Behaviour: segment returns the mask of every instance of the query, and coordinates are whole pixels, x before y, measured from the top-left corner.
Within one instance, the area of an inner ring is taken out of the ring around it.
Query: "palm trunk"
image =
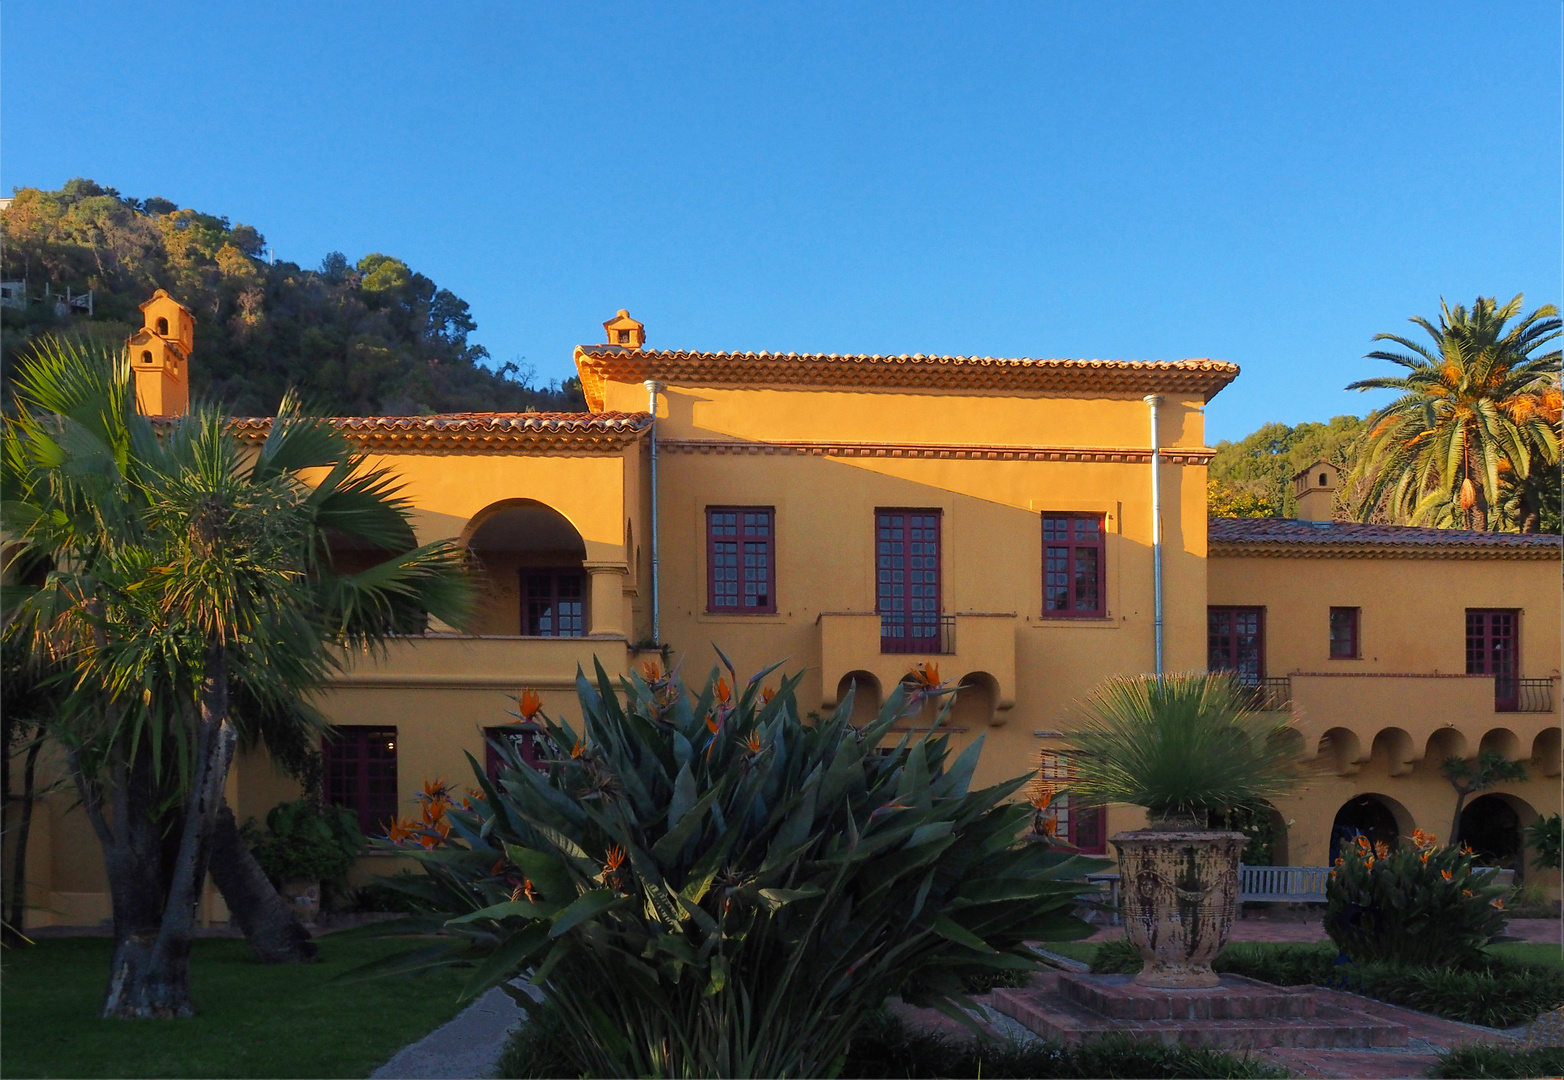
[[[261,963],[306,963],[316,960],[318,950],[309,933],[295,918],[291,907],[276,891],[240,835],[231,809],[224,803],[219,810],[213,835],[210,862],[211,877],[221,892],[233,919],[241,928]]]
[[[43,737],[41,727],[35,734],[34,740],[25,757],[21,808],[13,859],[13,875],[10,913],[7,921],[11,932],[19,934],[22,929],[26,906],[26,857],[35,799],[36,762],[43,744]]]
[[[228,686],[225,649],[213,642],[207,648],[200,698],[199,736],[195,775],[186,803],[183,824],[166,897],[155,935],[137,934],[128,943],[122,958],[116,948],[115,968],[101,1015],[118,1018],[168,1018],[194,1015],[189,996],[189,962],[200,890],[207,876],[212,835],[235,742],[235,734],[227,719]]]

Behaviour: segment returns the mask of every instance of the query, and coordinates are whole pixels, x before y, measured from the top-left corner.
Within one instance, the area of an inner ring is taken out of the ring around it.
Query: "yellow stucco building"
[[[1222,361],[1143,362],[703,352],[647,349],[644,328],[623,311],[604,325],[606,341],[574,352],[590,413],[343,418],[335,422],[404,479],[421,541],[457,536],[480,565],[485,589],[474,634],[429,632],[349,669],[322,697],[341,735],[326,751],[326,791],[372,823],[411,810],[424,779],[465,777],[467,752],[484,761],[485,729],[510,722],[511,696],[536,689],[552,714],[574,715],[574,673],[597,659],[614,676],[666,648],[689,682],[703,682],[719,644],[744,672],[785,658],[787,671],[804,671],[803,706],[830,710],[855,682],[864,715],[919,661],[962,687],[948,723],[958,744],[986,737],[978,780],[993,781],[1038,768],[1066,776],[1068,708],[1109,675],[1153,671],[1159,643],[1153,500],[1160,501],[1161,646],[1165,670],[1239,669],[1271,708],[1289,709],[1324,771],[1277,808],[1277,862],[1323,865],[1340,824],[1377,832],[1448,831],[1456,795],[1437,771],[1442,757],[1490,748],[1528,762],[1528,779],[1488,795],[1480,811],[1497,837],[1559,807],[1560,539],[1351,525],[1327,520],[1337,478],[1329,465],[1300,475],[1305,520],[1207,520],[1204,407],[1239,371]],[[35,922],[94,922],[109,915],[100,856],[70,797],[50,795],[33,832]],[[227,792],[238,818],[256,817],[297,790],[259,755],[237,761]],[[1106,835],[1144,820],[1138,809],[1115,807],[1060,823],[1085,850],[1104,850]],[[167,373],[189,368],[180,354],[147,366],[143,401],[180,402]],[[264,437],[266,419],[237,421],[246,436]],[[1557,892],[1557,873],[1527,875]]]

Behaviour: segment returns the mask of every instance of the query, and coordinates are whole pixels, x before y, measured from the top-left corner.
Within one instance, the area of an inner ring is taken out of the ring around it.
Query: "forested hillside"
[[[261,258],[266,244],[258,229],[157,198],[136,200],[89,180],[76,179],[57,191],[19,188],[11,206],[0,215],[0,277],[28,283],[25,307],[3,307],[3,362],[7,373],[18,352],[38,334],[67,332],[120,341],[141,324],[138,306],[160,286],[192,310],[197,324],[192,390],[217,400],[238,415],[270,415],[290,385],[319,411],[339,415],[399,415],[462,411],[585,410],[576,379],[559,386],[533,386],[532,372],[512,362],[492,370],[486,349],[467,340],[477,326],[466,302],[392,256],[374,253],[352,262],[339,253],[330,253],[316,270]],[[68,310],[51,297],[66,291],[92,291],[94,314]]]
[[[1306,422],[1293,427],[1280,423],[1267,424],[1238,442],[1223,440],[1215,445],[1216,454],[1208,471],[1211,513],[1218,516],[1296,516],[1296,504],[1292,494],[1291,479],[1298,472],[1322,458],[1351,471],[1355,441],[1363,430],[1364,420],[1351,415],[1336,416],[1326,423]]]

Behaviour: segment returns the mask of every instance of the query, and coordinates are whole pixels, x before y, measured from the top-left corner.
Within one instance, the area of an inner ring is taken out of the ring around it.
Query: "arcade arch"
[[[472,518],[463,533],[463,543],[473,556],[485,586],[474,619],[474,632],[483,635],[513,635],[551,637],[578,637],[589,633],[589,589],[585,566],[586,546],[579,532],[565,516],[545,504],[533,500],[517,499],[491,504]]]

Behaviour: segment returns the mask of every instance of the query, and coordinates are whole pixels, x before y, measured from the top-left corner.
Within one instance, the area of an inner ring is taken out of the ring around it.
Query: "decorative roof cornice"
[[[640,438],[651,425],[649,413],[492,413],[442,414],[430,416],[330,417],[328,422],[367,451],[423,451],[592,453],[615,452]],[[259,442],[269,435],[273,417],[233,418],[232,428],[241,439]]]
[[[1318,523],[1276,518],[1210,518],[1208,533],[1208,555],[1238,557],[1496,560],[1526,560],[1559,561],[1564,550],[1564,542],[1558,535],[1503,533],[1340,522]]]
[[[907,355],[901,356],[645,350],[608,345],[578,346],[574,356],[590,409],[602,409],[606,381],[637,383],[651,379],[684,386],[855,387],[891,390],[956,390],[986,392],[1039,392],[1065,395],[1173,393],[1198,395],[1208,401],[1240,373],[1237,364],[1206,359],[1148,361],[1045,359]]]
[[[886,458],[1150,464],[1150,448],[1043,446],[993,444],[948,444],[802,441],[694,440],[659,438],[657,447],[664,452],[710,455],[794,455],[862,458]],[[1163,463],[1183,465],[1206,465],[1215,455],[1213,448],[1164,448],[1160,451]]]

